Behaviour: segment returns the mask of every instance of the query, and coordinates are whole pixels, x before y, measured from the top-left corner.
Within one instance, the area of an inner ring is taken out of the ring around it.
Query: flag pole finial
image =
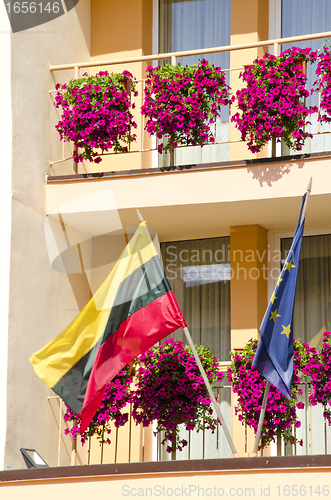
[[[306,215],[308,203],[308,200],[311,193],[312,183],[312,177],[311,177],[307,187],[306,194],[306,198],[305,203],[303,208],[301,217],[300,224],[302,223]]]
[[[144,222],[144,219],[141,214],[139,210],[137,209],[136,209],[139,221],[142,222]]]

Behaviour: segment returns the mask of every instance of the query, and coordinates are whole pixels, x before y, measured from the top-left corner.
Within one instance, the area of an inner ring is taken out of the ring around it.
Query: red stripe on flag
[[[86,391],[82,410],[79,416],[81,420],[80,433],[85,431],[98,409],[102,399],[106,385],[116,376],[118,372],[137,356],[180,327],[185,327],[186,324],[172,291],[169,291],[132,315],[120,325],[119,329],[99,348],[89,379]]]

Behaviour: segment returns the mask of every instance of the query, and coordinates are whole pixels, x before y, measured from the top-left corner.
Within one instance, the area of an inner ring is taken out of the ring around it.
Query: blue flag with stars
[[[303,197],[300,213],[292,244],[263,319],[259,330],[261,336],[253,362],[253,366],[273,385],[289,400],[291,397],[291,391],[293,372],[294,349],[293,344],[293,331],[292,322],[299,263],[304,227],[305,217],[301,222],[301,218],[307,193]]]

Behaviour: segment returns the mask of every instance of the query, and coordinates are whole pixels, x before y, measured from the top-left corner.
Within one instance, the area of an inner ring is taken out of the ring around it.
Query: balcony
[[[164,462],[174,461],[183,463],[194,460],[199,461],[226,460],[232,457],[231,450],[221,426],[218,427],[215,433],[205,430],[201,432],[181,430],[181,436],[188,441],[187,447],[173,456],[165,451],[166,447],[161,445],[161,435],[153,436],[153,427],[144,428],[141,424],[136,426],[131,416],[125,427],[115,428],[112,424],[112,430],[110,436],[111,444],[102,445],[93,437],[82,447],[79,440],[70,442],[68,437],[64,436],[64,429],[72,426],[62,421],[63,415],[63,404],[58,396],[49,397],[49,403],[53,410],[54,422],[58,428],[58,466],[62,466],[71,461],[71,465],[123,464],[127,463],[156,462]],[[286,445],[278,439],[262,452],[258,456],[273,457],[271,456],[306,457],[331,454],[331,430],[323,415],[322,406],[310,406],[308,398],[312,391],[311,383],[304,383],[300,386],[304,392],[299,400],[305,403],[305,409],[297,410],[302,426],[298,429],[294,429],[294,435],[298,441],[303,439],[303,447],[297,444],[291,445]],[[219,403],[228,428],[235,432],[234,440],[240,457],[252,457],[255,438],[251,429],[245,424],[241,424],[231,409],[235,403],[233,397],[231,402],[231,388],[226,381],[223,385],[217,384],[214,389],[215,396]],[[131,406],[125,409],[131,415]]]
[[[104,153],[100,165],[85,161],[77,166],[72,160],[73,145],[65,143],[62,148],[53,147],[53,158],[50,162],[51,177],[74,174],[88,174],[116,172],[126,170],[175,167],[215,165],[224,164],[246,160],[252,162],[258,160],[289,156],[290,152],[281,144],[266,146],[257,154],[250,153],[245,145],[240,139],[240,134],[231,122],[231,117],[235,112],[234,105],[230,106],[228,118],[226,107],[221,120],[216,120],[213,132],[216,141],[201,148],[197,146],[181,146],[175,149],[175,158],[170,158],[170,154],[158,155],[156,139],[150,137],[145,130],[146,120],[140,113],[146,78],[144,74],[148,62],[154,66],[170,59],[173,66],[180,58],[184,65],[186,56],[195,56],[208,57],[209,54],[226,53],[230,56],[230,68],[222,68],[226,75],[233,94],[245,85],[239,78],[239,73],[257,57],[261,57],[267,51],[275,55],[286,48],[303,42],[306,46],[311,41],[330,38],[331,32],[286,38],[261,41],[259,42],[197,50],[102,61],[90,61],[78,63],[50,66],[54,83],[67,83],[72,78],[78,78],[86,71],[95,73],[101,70],[116,71],[130,70],[137,79],[138,99],[132,98],[135,102],[134,119],[138,125],[137,134],[137,142],[132,144],[128,153]],[[301,154],[309,155],[331,150],[330,132],[331,128],[316,122],[309,126],[309,132],[313,135],[313,139],[308,139]],[[59,119],[59,115],[52,106],[54,125]],[[309,74],[307,83],[312,84],[314,76]],[[56,91],[50,89],[50,95],[54,98]],[[320,93],[317,99],[316,105],[320,107]]]

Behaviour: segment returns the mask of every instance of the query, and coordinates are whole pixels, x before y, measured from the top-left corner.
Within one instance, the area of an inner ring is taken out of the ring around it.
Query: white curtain
[[[303,238],[299,267],[293,322],[294,337],[317,347],[320,343],[322,339],[322,333],[330,328],[331,318],[331,235],[317,235],[315,236],[307,236]],[[292,242],[292,238],[281,239],[282,258],[285,258],[286,254],[289,250]]]
[[[322,344],[323,332],[330,329],[331,317],[331,235],[325,235],[307,236],[303,238],[298,274],[293,323],[294,338],[308,343],[313,347],[318,347]],[[302,385],[303,394],[298,398],[305,403],[305,408],[298,411],[298,416],[302,424],[300,428],[295,430],[297,439],[303,439],[303,447],[289,445],[285,446],[285,455],[293,455],[322,454],[331,452],[331,428],[325,424],[322,405],[310,406],[308,396],[309,385]],[[292,238],[281,239],[282,259],[286,258],[292,242]]]
[[[161,243],[161,248],[164,268],[179,305],[185,318],[194,343],[207,346],[218,359],[224,361],[230,359],[230,287],[229,272],[230,268],[229,251],[230,237],[217,238],[166,243]],[[183,330],[178,330],[172,337],[185,341]]]
[[[205,48],[230,45],[231,0],[160,0],[160,31],[159,44],[161,53],[185,50],[201,49]],[[229,53],[220,53],[206,56],[210,62],[225,69],[229,67]],[[178,59],[183,64],[195,64],[204,57],[202,56],[194,56]]]
[[[230,344],[230,237],[175,242],[161,243],[162,258],[165,271],[176,298],[184,316],[195,344],[207,346],[220,361],[230,360]],[[198,432],[192,431],[186,431],[183,424],[180,428],[181,438],[185,438],[189,443],[181,452],[177,451],[176,459],[230,458],[231,451],[221,427],[213,434],[209,431]],[[231,429],[231,391],[229,387],[220,388],[219,399],[222,413],[226,421],[227,426]],[[171,337],[181,340],[187,345],[186,337],[181,329],[173,333]],[[160,445],[160,460],[170,460],[170,456]]]
[[[159,49],[160,53],[172,52],[230,45],[231,5],[231,0],[160,0],[159,13]],[[229,160],[229,144],[216,144],[212,146],[176,148],[175,153],[175,165],[202,163],[206,163]],[[178,58],[178,62],[184,65],[196,64],[205,57],[208,61],[224,70],[230,68],[230,53],[220,53]],[[217,142],[227,142],[229,138],[229,106],[222,108],[221,117],[216,120],[216,127],[214,134]],[[159,167],[169,166],[169,154],[159,155]],[[225,73],[227,78],[226,84],[229,84],[229,73]]]
[[[281,37],[288,37],[329,31],[331,28],[331,4],[330,0],[282,0],[281,5]],[[314,136],[313,140],[307,140],[302,152],[310,152],[329,151],[331,148],[331,134],[325,133],[331,131],[331,124],[322,124],[320,127],[320,134]],[[322,50],[325,39],[317,39],[291,44],[303,48],[309,47],[315,51]],[[317,63],[307,65],[307,89],[311,88],[316,79],[316,72]],[[318,132],[317,114],[310,116],[309,120],[312,124],[306,127],[307,131],[314,134]],[[311,105],[318,106],[318,94],[314,93],[313,95],[306,99],[306,105]],[[282,144],[282,155],[295,154],[289,150],[285,144]],[[284,44],[281,49],[283,51],[289,48],[289,44]]]

